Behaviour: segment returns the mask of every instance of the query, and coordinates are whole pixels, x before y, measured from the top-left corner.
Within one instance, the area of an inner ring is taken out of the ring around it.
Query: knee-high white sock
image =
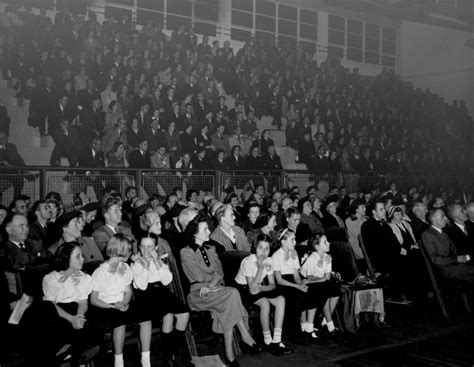
[[[281,342],[282,330],[281,328],[275,328],[274,330],[273,343],[279,343]]]

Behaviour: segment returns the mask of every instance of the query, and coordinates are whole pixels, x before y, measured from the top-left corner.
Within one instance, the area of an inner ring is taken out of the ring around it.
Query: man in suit
[[[159,150],[159,149],[164,143],[165,138],[160,125],[160,121],[157,119],[153,119],[148,127],[144,131],[144,135],[146,136],[148,143],[148,151],[150,155]]]
[[[447,234],[443,230],[447,224],[448,220],[444,213],[441,209],[435,209],[429,213],[429,218],[431,225],[422,235],[422,242],[426,252],[431,260],[432,263],[442,276],[449,279],[453,279],[467,283],[472,287],[474,284],[474,268],[465,255],[458,255],[455,247]]]
[[[19,166],[25,166],[25,162],[18,152],[15,144],[9,143],[7,135],[5,131],[0,131],[0,167]],[[22,175],[16,175],[21,172],[17,170],[11,169],[2,169],[2,175],[9,175],[0,178],[0,183],[2,186],[2,190],[5,190],[12,186],[14,190],[14,197],[18,197],[21,193],[23,188],[24,183]],[[0,191],[0,197],[3,192],[4,191]]]
[[[143,169],[150,168],[150,156],[148,152],[148,142],[144,137],[139,144],[138,149],[136,149],[130,153],[129,164],[130,168]]]
[[[58,102],[52,105],[48,114],[48,129],[50,133],[54,133],[59,127],[60,123],[63,119],[69,119],[73,116],[67,116],[67,109],[66,109],[68,101],[68,96],[64,95],[59,98]]]
[[[100,168],[105,167],[104,154],[102,150],[102,142],[100,138],[94,137],[89,147],[81,152],[79,156],[79,162],[78,167],[89,168]],[[92,172],[86,172],[85,181],[85,186],[93,186],[96,196],[101,198],[103,190],[102,180],[100,171],[94,171]]]
[[[430,225],[426,219],[426,215],[427,211],[426,205],[422,202],[416,202],[412,208],[412,215],[410,215],[411,225],[415,238],[419,242],[421,239],[421,234],[428,229]]]
[[[90,146],[82,151],[79,157],[79,167],[90,168],[100,168],[105,167],[104,158],[104,154],[102,150],[103,145],[101,139],[97,137],[94,137],[91,142]]]
[[[400,252],[401,248],[390,226],[385,222],[386,212],[383,201],[377,199],[372,207],[372,217],[362,224],[361,229],[361,234],[369,257],[375,272],[379,273],[392,275],[396,269],[397,264],[393,263]]]
[[[23,270],[32,265],[37,256],[27,242],[28,228],[28,222],[25,215],[18,213],[11,213],[4,219],[5,230],[8,236],[8,238],[2,245],[0,249],[0,257],[3,259],[6,270],[15,272]]]
[[[281,160],[279,156],[276,153],[275,146],[272,145],[268,146],[267,151],[263,156],[264,165],[265,169],[270,170],[281,170],[282,168]]]
[[[130,229],[130,228],[121,225],[122,219],[122,211],[120,201],[114,198],[108,198],[102,209],[102,213],[105,220],[105,224],[94,231],[93,236],[95,242],[102,253],[104,253],[109,239],[115,234],[121,233],[133,241],[133,253],[137,253],[137,245],[134,237]]]
[[[63,118],[59,124],[59,128],[52,132],[53,141],[56,143],[51,154],[50,162],[51,166],[59,166],[61,157],[67,157],[70,167],[76,167],[79,159],[79,154],[82,149],[80,137],[76,127],[70,127],[69,121]]]
[[[57,102],[52,89],[53,81],[52,77],[47,76],[42,83],[33,89],[30,101],[29,110],[29,124],[33,123],[37,126],[32,127],[38,127],[41,136],[46,136],[46,118],[47,118],[52,106]],[[51,133],[53,129],[49,129],[49,133]]]
[[[446,232],[453,243],[456,249],[457,254],[462,255],[467,255],[474,256],[474,238],[472,232],[468,231],[466,224],[467,218],[466,212],[463,207],[459,204],[452,204],[449,208],[449,214],[453,222],[450,226],[446,228]]]
[[[225,154],[227,157],[230,153],[229,139],[228,138],[224,133],[225,131],[225,127],[224,123],[222,123],[218,125],[217,126],[216,132],[211,136],[212,145],[217,149],[215,150],[223,150]]]
[[[96,89],[94,81],[92,79],[88,79],[86,82],[86,89],[82,89],[78,91],[77,96],[77,102],[80,109],[86,109],[91,108],[94,101],[98,99],[100,101],[101,101],[100,92]]]
[[[197,96],[197,100],[194,106],[194,112],[197,118],[197,121],[200,122],[206,119],[206,117],[211,110],[211,109],[208,103],[204,100],[204,95],[200,92],[198,92]]]
[[[33,223],[30,224],[29,229],[28,236],[28,240],[34,249],[34,253],[42,253],[52,244],[49,242],[51,234],[51,228],[48,224],[48,221],[51,219],[52,213],[48,206],[47,202],[44,200],[38,200],[33,204],[32,208],[32,212],[36,218]]]
[[[101,102],[100,96],[93,99],[91,107],[84,108],[80,113],[79,116],[81,126],[80,127],[80,131],[81,139],[85,142],[91,141],[92,137],[98,137],[102,138],[105,130],[105,115],[101,108]]]
[[[467,229],[469,233],[474,233],[474,202],[469,202],[471,203],[467,203],[465,207],[467,218],[466,222],[465,223]]]
[[[152,121],[152,117],[149,111],[150,107],[149,103],[144,103],[140,108],[138,112],[135,116],[138,120],[138,126],[141,131],[147,131],[150,129],[150,125]]]

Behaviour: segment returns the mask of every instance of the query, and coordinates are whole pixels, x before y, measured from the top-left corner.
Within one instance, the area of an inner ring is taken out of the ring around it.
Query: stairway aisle
[[[5,105],[11,119],[10,128],[10,133],[9,142],[14,143],[17,147],[19,153],[23,158],[27,165],[49,165],[49,161],[52,150],[54,146],[54,142],[50,136],[40,138],[38,129],[30,127],[27,122],[29,101],[25,100],[22,107],[17,107],[17,100],[15,97],[16,92],[12,89],[6,88],[6,80],[0,79],[0,99]]]

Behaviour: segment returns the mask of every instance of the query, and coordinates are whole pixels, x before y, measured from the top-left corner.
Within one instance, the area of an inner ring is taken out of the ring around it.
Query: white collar
[[[436,226],[432,225],[431,227],[435,229],[437,232],[442,233],[442,229],[437,228]]]

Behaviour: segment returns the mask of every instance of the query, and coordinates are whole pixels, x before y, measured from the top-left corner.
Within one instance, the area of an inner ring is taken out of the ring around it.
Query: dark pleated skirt
[[[189,307],[171,292],[168,287],[161,285],[163,284],[158,282],[156,283],[150,283],[145,291],[134,289],[135,302],[136,308],[139,313],[144,315],[153,321],[161,320],[166,314],[179,314],[186,313],[190,311]]]
[[[280,288],[273,289],[275,290],[261,292],[257,294],[253,295],[250,293],[248,285],[243,285],[237,284],[236,288],[237,288],[240,293],[243,304],[247,307],[252,305],[259,300],[263,298],[274,299],[282,295]]]

